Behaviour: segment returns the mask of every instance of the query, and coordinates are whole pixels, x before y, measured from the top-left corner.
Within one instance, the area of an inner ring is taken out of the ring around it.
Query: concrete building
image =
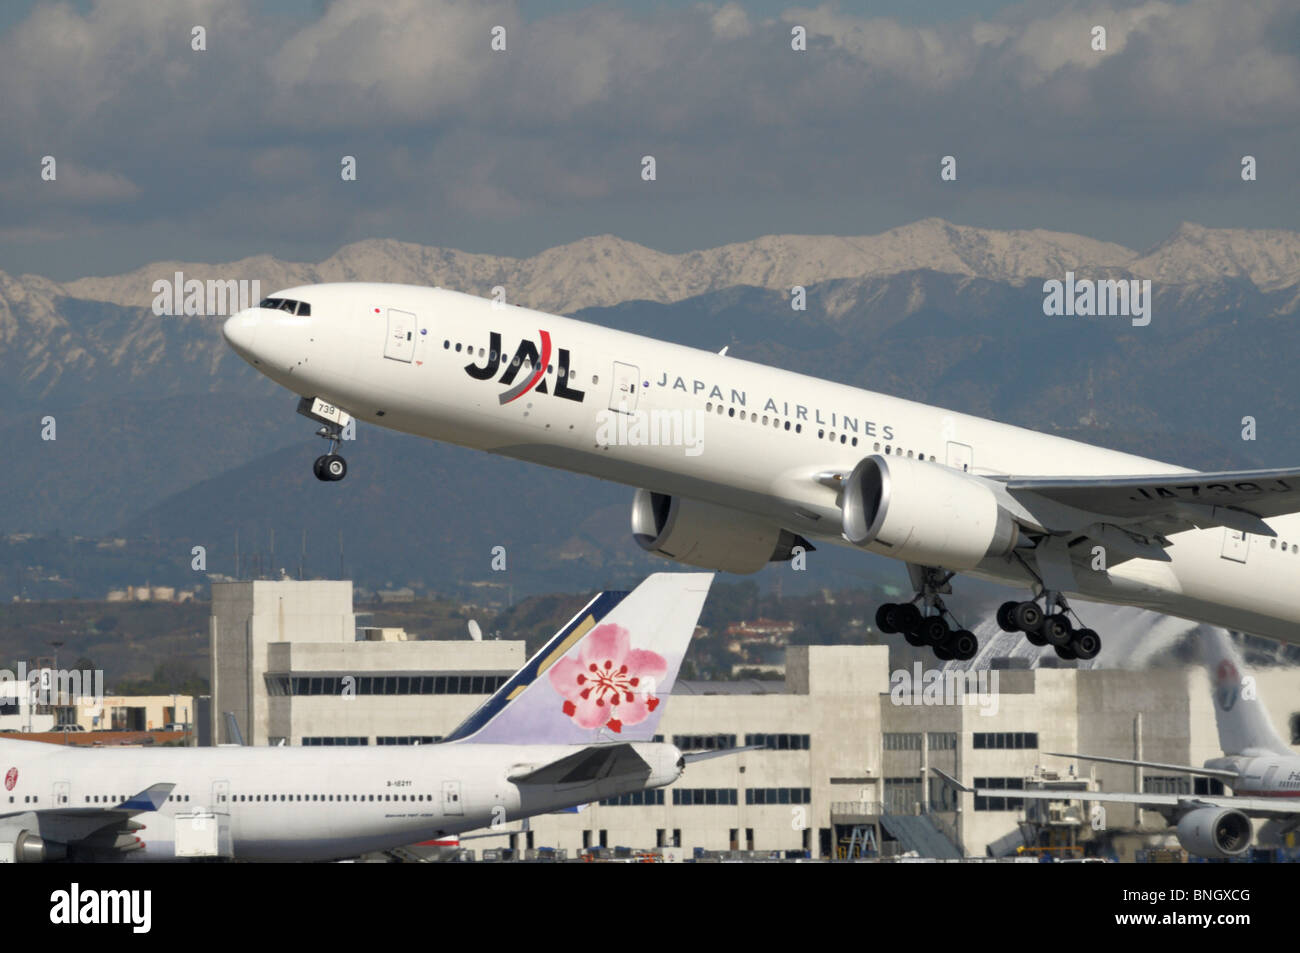
[[[224,712],[233,712],[246,744],[340,745],[432,743],[461,721],[525,661],[523,641],[410,641],[401,629],[356,628],[350,582],[284,581],[214,582],[212,629],[212,731],[219,743],[228,741]]]
[[[1201,668],[1135,672],[1062,667],[995,669],[959,685],[937,668],[891,671],[886,646],[800,646],[787,649],[785,681],[679,682],[660,725],[661,737],[686,751],[759,744],[766,748],[694,763],[673,787],[588,806],[581,812],[533,818],[526,834],[474,841],[474,847],[675,847],[838,856],[915,851],[927,856],[981,856],[1023,843],[1024,804],[1013,792],[1035,782],[1070,783],[1072,762],[1045,754],[1057,750],[1196,765],[1220,753],[1208,681]],[[249,744],[428,744],[444,736],[526,660],[522,641],[412,641],[398,630],[355,630],[350,583],[283,582],[215,583],[213,631],[213,721],[234,710]],[[1127,860],[1139,846],[1174,842],[1161,815],[1112,804],[1106,814],[1107,848]],[[1076,769],[1101,790],[1197,791],[1215,782],[1122,766],[1081,763]],[[1284,739],[1300,743],[1300,671],[1266,668],[1256,673],[1258,689]],[[1035,841],[1053,846],[1096,837],[1088,818],[1078,810],[1060,811],[1034,831]],[[1006,790],[1006,797],[975,798],[943,783],[930,769],[937,767],[968,785]]]

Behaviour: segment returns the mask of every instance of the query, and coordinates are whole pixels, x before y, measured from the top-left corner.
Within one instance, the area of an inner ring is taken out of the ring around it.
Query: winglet
[[[447,742],[538,744],[587,744],[603,741],[652,741],[713,579],[712,573],[668,573],[652,573],[632,593],[601,593],[570,620],[526,664],[446,738]]]
[[[159,783],[151,786],[123,802],[115,809],[135,813],[140,813],[157,811],[165,803],[167,798],[175,787],[175,783]]]

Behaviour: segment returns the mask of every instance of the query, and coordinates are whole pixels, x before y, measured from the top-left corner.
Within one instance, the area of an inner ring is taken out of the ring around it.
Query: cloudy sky
[[[1297,228],[1300,162],[1300,6],[1293,1],[1002,3],[992,0],[791,6],[774,2],[734,3],[453,0],[103,0],[99,2],[9,2],[0,17],[0,270],[65,278],[123,271],[159,258],[222,260],[263,253],[316,261],[350,240],[383,237],[499,254],[524,255],[587,235],[611,233],[667,251],[683,251],[775,233],[867,234],[933,215],[971,226],[1056,228],[1146,248],[1185,220],[1215,226]],[[1256,156],[1259,181],[1241,181],[1243,155]],[[957,180],[940,181],[940,160],[955,156]],[[339,176],[344,155],[357,157],[357,181]],[[41,179],[43,156],[56,158],[57,181]],[[206,28],[206,52],[190,49],[195,25]],[[491,50],[491,30],[505,27],[506,51]],[[793,28],[806,29],[807,51],[791,50]],[[641,159],[655,156],[656,181],[643,181]],[[1106,51],[1091,49],[1093,27],[1106,28]]]

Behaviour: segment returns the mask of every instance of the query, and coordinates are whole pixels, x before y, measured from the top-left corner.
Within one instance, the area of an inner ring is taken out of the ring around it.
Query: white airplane
[[[1016,798],[1056,801],[1113,802],[1134,804],[1161,812],[1175,828],[1181,847],[1199,856],[1219,859],[1242,855],[1250,845],[1253,833],[1250,817],[1266,819],[1260,842],[1274,842],[1300,824],[1300,756],[1279,737],[1265,710],[1251,678],[1242,675],[1241,662],[1226,632],[1216,628],[1203,636],[1202,651],[1213,694],[1222,757],[1207,760],[1201,767],[1091,755],[1044,752],[1053,756],[1155,769],[1218,780],[1232,788],[1232,795],[1194,794],[1157,794],[1089,792],[1076,794],[1059,790],[1016,790]],[[968,789],[943,772],[937,772],[954,786],[982,797],[1007,797],[1007,790]]]
[[[254,747],[99,749],[0,739],[0,863],[69,859],[155,861],[187,856],[220,856],[251,860],[332,860],[429,841],[489,826],[503,834],[505,822],[673,783],[697,756],[653,739],[713,578],[710,573],[657,573],[629,593],[600,593],[442,743],[413,747]]]
[[[1073,624],[1067,596],[1131,605],[1292,642],[1300,642],[1300,601],[1291,597],[1300,569],[1300,477],[1298,469],[1203,473],[707,352],[445,290],[374,283],[340,283],[289,288],[226,320],[223,335],[237,353],[268,377],[300,395],[299,411],[323,423],[331,448],[314,465],[320,480],[342,480],[348,468],[337,450],[343,429],[352,419],[638,487],[632,502],[632,536],[646,550],[689,565],[747,574],[820,541],[858,547],[905,561],[916,592],[911,602],[881,606],[876,619],[882,632],[902,631],[913,645],[930,644],[941,659],[974,657],[978,643],[943,604],[952,576],[962,572],[1030,591],[1032,599],[1002,604],[997,621],[1066,658],[1094,658],[1101,645],[1096,631]]]

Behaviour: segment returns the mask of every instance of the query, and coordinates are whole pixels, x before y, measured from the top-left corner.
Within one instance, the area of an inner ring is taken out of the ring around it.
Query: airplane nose
[[[254,338],[260,321],[257,313],[253,308],[231,315],[224,324],[222,331],[224,338],[233,349],[242,354],[251,353]]]

